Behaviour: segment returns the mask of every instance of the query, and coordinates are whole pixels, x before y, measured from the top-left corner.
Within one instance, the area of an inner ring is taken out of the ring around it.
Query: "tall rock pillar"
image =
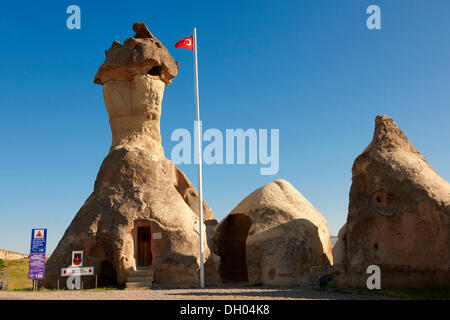
[[[154,271],[154,286],[197,286],[199,282],[199,242],[198,193],[183,173],[169,160],[165,158],[161,143],[160,128],[161,105],[165,88],[177,74],[178,66],[162,43],[151,34],[143,23],[134,23],[135,36],[126,40],[123,45],[115,40],[110,49],[105,52],[107,58],[96,74],[94,82],[102,85],[106,108],[108,112],[112,134],[112,146],[98,173],[93,192],[72,221],[46,265],[46,276],[43,282],[45,287],[55,287],[60,268],[71,265],[71,250],[86,250],[86,265],[95,266],[100,285],[125,284],[130,273],[139,269],[150,269]],[[211,253],[208,246],[217,221],[208,205],[204,203],[204,221],[208,235],[204,237],[207,283],[218,282],[218,257]]]

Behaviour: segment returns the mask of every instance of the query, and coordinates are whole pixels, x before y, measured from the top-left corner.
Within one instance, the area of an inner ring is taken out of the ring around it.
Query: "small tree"
[[[0,271],[4,269],[5,267],[5,263],[3,259],[0,259]]]

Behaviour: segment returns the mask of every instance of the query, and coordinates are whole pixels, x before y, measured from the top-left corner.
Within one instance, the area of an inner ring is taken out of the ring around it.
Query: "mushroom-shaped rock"
[[[310,278],[310,266],[326,266],[332,264],[332,250],[327,222],[317,209],[288,182],[284,180],[276,180],[254,191],[235,207],[232,211],[217,227],[215,237],[218,254],[221,258],[220,273],[223,282],[246,281],[253,285],[260,284],[278,286],[292,286],[309,284]]]
[[[382,115],[376,117],[374,137],[371,143],[355,161],[352,170],[352,185],[350,191],[349,211],[346,226],[340,237],[341,245],[345,245],[345,252],[339,247],[335,253],[340,266],[336,275],[337,284],[344,286],[365,287],[368,276],[366,272],[369,265],[380,266],[382,287],[405,287],[450,286],[450,185],[438,175],[390,117]]]
[[[111,80],[131,80],[137,75],[147,75],[153,78],[162,80],[166,85],[170,84],[172,79],[177,75],[178,69],[178,63],[174,61],[169,52],[157,38],[153,36],[143,22],[138,22],[133,25],[133,29],[136,33],[134,37],[125,40],[122,46],[119,41],[114,41],[110,49],[105,52],[106,58],[105,62],[100,67],[94,79],[94,83],[103,85]]]
[[[218,272],[219,258],[210,252],[211,238],[217,223],[209,206],[203,201],[204,221],[199,221],[198,215],[199,201],[197,191],[184,174],[169,160],[165,158],[161,144],[160,127],[161,104],[165,85],[176,75],[177,67],[167,51],[142,23],[133,25],[137,36],[125,41],[123,47],[116,41],[108,52],[105,63],[101,66],[97,75],[98,83],[102,84],[106,108],[109,114],[113,140],[109,153],[101,165],[92,193],[78,212],[46,264],[46,276],[42,284],[50,289],[56,287],[60,269],[71,265],[71,250],[85,250],[85,265],[94,266],[99,278],[99,285],[117,284],[138,287],[155,285],[166,287],[198,286],[199,280],[199,223],[205,223],[204,247],[206,284],[220,281]],[[148,74],[146,70],[159,66],[162,70],[159,75]],[[85,283],[89,282],[94,280],[87,277]]]

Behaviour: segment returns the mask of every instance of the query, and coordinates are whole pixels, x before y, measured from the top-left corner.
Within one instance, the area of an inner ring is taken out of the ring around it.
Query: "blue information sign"
[[[28,279],[44,279],[45,261],[46,242],[47,234],[47,229],[32,229],[31,242],[30,256],[29,269],[29,274]]]

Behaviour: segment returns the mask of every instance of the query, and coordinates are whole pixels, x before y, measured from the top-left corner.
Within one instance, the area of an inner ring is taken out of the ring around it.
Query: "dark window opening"
[[[147,74],[155,76],[161,76],[162,71],[162,67],[160,66],[155,66],[147,72]]]

